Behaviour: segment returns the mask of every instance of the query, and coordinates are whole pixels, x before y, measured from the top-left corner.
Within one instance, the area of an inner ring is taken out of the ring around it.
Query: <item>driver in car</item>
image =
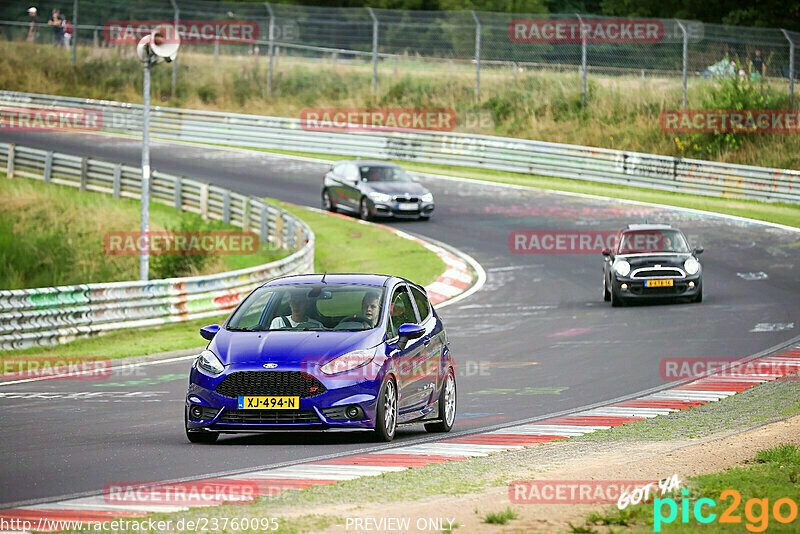
[[[307,296],[302,292],[293,292],[290,297],[289,305],[291,310],[291,316],[278,316],[273,319],[270,325],[270,329],[304,328],[317,329],[322,329],[323,325],[320,322],[308,317],[307,312],[310,304]]]

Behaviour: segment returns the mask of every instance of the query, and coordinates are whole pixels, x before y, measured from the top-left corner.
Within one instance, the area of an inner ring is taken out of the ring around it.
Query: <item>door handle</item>
[[[432,340],[428,337],[425,337],[424,339],[423,337],[423,343],[426,347],[431,341]]]

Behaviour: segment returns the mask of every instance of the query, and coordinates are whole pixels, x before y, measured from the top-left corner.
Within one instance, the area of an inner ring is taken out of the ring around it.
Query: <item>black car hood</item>
[[[662,253],[658,254],[645,254],[623,255],[618,255],[617,259],[624,259],[630,264],[632,268],[651,267],[657,265],[682,267],[687,258],[691,257],[691,253]]]
[[[367,191],[371,191],[393,195],[402,195],[407,194],[411,196],[420,196],[429,192],[426,188],[417,182],[409,181],[404,181],[400,182],[370,182],[365,185]]]

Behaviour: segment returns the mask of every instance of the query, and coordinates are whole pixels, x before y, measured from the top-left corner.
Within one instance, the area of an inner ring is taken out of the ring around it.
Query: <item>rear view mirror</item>
[[[704,247],[702,246],[698,246],[694,248],[694,253],[697,254],[702,254],[704,250]]]
[[[418,338],[425,334],[425,328],[419,325],[411,323],[404,323],[399,327],[398,332],[399,338],[398,345],[401,350],[405,348],[409,340]]]
[[[610,251],[612,250],[607,248],[602,250],[602,254],[605,256],[610,256],[612,251]]]

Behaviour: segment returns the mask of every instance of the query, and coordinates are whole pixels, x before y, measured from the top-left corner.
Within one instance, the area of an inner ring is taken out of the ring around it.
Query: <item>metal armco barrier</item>
[[[257,148],[267,148],[463,166],[624,185],[675,192],[719,197],[800,203],[800,171],[756,167],[590,147],[481,135],[422,131],[393,133],[385,132],[345,133],[304,130],[299,119],[156,107],[151,112],[151,135],[157,138]],[[28,107],[66,107],[92,109],[102,112],[102,131],[140,135],[142,107],[135,104],[35,94],[0,91],[0,105]]]
[[[245,269],[211,275],[157,280],[91,284],[19,290],[0,290],[0,351],[61,343],[77,337],[97,334],[116,329],[148,326],[218,315],[231,311],[240,300],[264,281],[281,275],[313,272],[315,239],[312,230],[303,222],[287,212],[257,199],[193,180],[154,171],[152,179],[151,200],[215,219],[219,219],[259,235],[260,241],[293,251],[289,256],[277,261]],[[140,198],[141,170],[131,166],[0,143],[0,164],[10,178],[25,177],[126,198]]]

